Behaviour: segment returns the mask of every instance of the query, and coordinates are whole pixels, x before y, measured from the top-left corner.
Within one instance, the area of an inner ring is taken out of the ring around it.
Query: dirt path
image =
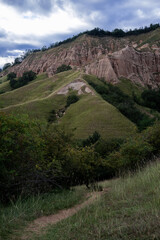
[[[7,110],[11,108],[19,107],[20,106],[27,105],[27,104],[36,102],[46,100],[56,94],[59,90],[65,86],[66,86],[66,83],[64,84],[60,87],[48,95],[48,96],[40,98],[37,98],[30,100],[20,103],[12,105],[2,108],[0,108],[0,111]],[[78,72],[75,72],[71,74],[68,76],[64,78],[67,79],[74,76],[75,75],[77,77]],[[15,91],[19,89],[14,89],[16,90],[12,90]],[[41,79],[40,81],[42,81]]]
[[[75,206],[71,208],[64,210],[59,211],[57,214],[55,214],[48,216],[44,216],[37,219],[32,222],[24,231],[24,233],[22,237],[21,236],[21,240],[25,240],[30,239],[31,235],[35,233],[37,234],[46,227],[51,224],[55,224],[61,221],[62,220],[67,218],[73,215],[86,206],[90,204],[96,200],[103,194],[108,190],[106,188],[104,191],[98,192],[92,192],[91,194],[87,195],[87,200],[82,203]]]

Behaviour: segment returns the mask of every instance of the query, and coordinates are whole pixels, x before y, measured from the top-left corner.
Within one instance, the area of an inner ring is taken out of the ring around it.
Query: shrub
[[[61,73],[59,72],[67,71],[72,69],[70,65],[67,65],[63,64],[57,68],[56,73]]]
[[[11,63],[6,63],[5,65],[4,63],[3,70],[3,71],[10,67],[11,65]]]
[[[9,73],[8,79],[10,79],[10,87],[11,85],[12,89],[15,89],[23,86],[27,84],[29,83],[27,82],[33,81],[36,77],[36,73],[32,71],[27,71],[29,72],[24,72],[22,77],[19,77],[18,80],[16,80],[12,77],[15,76],[15,73],[11,73],[11,76]]]
[[[160,124],[158,121],[153,127],[149,127],[143,134],[143,136],[146,142],[147,141],[153,148],[153,153],[155,154],[159,154],[160,152]]]
[[[133,139],[127,141],[126,143],[122,144],[118,152],[114,152],[112,153],[108,156],[107,161],[109,165],[114,173],[116,172],[130,170],[134,170],[141,166],[143,166],[151,157],[153,149],[151,145],[145,141],[140,137]]]
[[[52,110],[49,115],[48,119],[48,123],[49,121],[50,123],[56,121],[57,117],[56,119],[56,114],[55,110]]]
[[[86,146],[91,146],[91,145],[96,143],[100,138],[100,134],[96,131],[93,133],[94,134],[90,136],[86,139],[82,141],[82,145],[85,147]]]
[[[10,72],[7,76],[7,80],[12,80],[16,78],[16,73],[12,72]]]
[[[110,154],[113,152],[117,151],[119,150],[121,145],[124,143],[124,139],[114,138],[113,139],[105,140],[101,139],[96,143],[95,147],[95,151],[100,154],[101,157],[105,158]]]
[[[77,95],[73,94],[71,96],[70,94],[67,98],[67,102],[66,107],[68,107],[72,104],[77,102],[79,99],[79,97]]]

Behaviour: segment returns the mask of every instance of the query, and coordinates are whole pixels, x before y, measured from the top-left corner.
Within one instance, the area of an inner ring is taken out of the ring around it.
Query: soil
[[[66,218],[70,217],[75,214],[80,210],[88,205],[92,203],[96,200],[103,194],[108,190],[106,189],[100,192],[93,192],[87,195],[87,199],[82,203],[74,206],[74,207],[68,209],[62,210],[55,214],[48,216],[44,216],[36,219],[31,223],[29,225],[24,231],[24,233],[22,237],[21,236],[21,240],[25,240],[30,239],[31,235],[35,233],[38,234],[42,233],[41,231],[42,229],[44,234],[45,229],[48,225],[52,225],[57,223]]]

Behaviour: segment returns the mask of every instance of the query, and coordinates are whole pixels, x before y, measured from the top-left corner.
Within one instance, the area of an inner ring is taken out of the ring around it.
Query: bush
[[[95,150],[101,157],[105,158],[110,154],[113,152],[117,151],[119,150],[121,145],[124,143],[124,139],[114,138],[113,139],[107,140],[100,139],[96,144],[95,146]]]
[[[133,139],[127,141],[126,143],[122,144],[118,152],[114,152],[110,154],[107,158],[107,163],[110,167],[111,168],[113,173],[119,172],[123,171],[124,172],[127,170],[131,170],[131,171],[135,170],[139,167],[144,165],[151,157],[153,149],[151,145],[145,141],[140,137]]]
[[[142,91],[144,92],[141,95],[141,96],[143,100],[143,104],[147,107],[154,109],[160,112],[160,89],[156,90],[149,89],[149,90]]]
[[[19,77],[18,80],[15,80],[14,75],[15,77],[15,73],[12,73],[8,74],[7,78],[10,80],[10,87],[11,85],[12,89],[15,89],[23,86],[27,84],[29,83],[27,82],[33,81],[36,77],[36,73],[32,71],[27,71],[29,72],[24,72],[22,77]]]
[[[79,97],[77,95],[73,94],[71,96],[70,94],[67,98],[67,102],[66,107],[68,107],[72,104],[77,102],[79,99]]]
[[[159,154],[160,152],[160,124],[158,121],[153,127],[149,127],[143,134],[143,136],[146,142],[147,141],[153,148],[153,154]]]
[[[11,67],[11,63],[6,63],[5,65],[4,63],[3,70],[3,71],[10,67]]]
[[[61,73],[59,72],[67,71],[72,69],[70,65],[67,65],[63,64],[57,68],[56,73]]]
[[[82,141],[82,143],[83,147],[88,146],[90,146],[96,143],[100,138],[100,134],[96,131],[93,133],[94,134],[90,136],[86,139]]]
[[[10,72],[7,76],[7,80],[12,80],[16,78],[16,73],[12,72]]]

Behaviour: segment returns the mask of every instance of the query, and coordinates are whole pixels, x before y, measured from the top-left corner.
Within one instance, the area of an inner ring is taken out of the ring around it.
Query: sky
[[[7,62],[13,62],[15,58],[21,56],[25,50],[30,49],[40,48],[44,46],[48,46],[52,43],[63,40],[84,31],[93,29],[93,28],[97,27],[112,31],[116,28],[120,28],[124,30],[138,28],[151,25],[149,23],[160,23],[160,0],[0,0],[0,69]]]

